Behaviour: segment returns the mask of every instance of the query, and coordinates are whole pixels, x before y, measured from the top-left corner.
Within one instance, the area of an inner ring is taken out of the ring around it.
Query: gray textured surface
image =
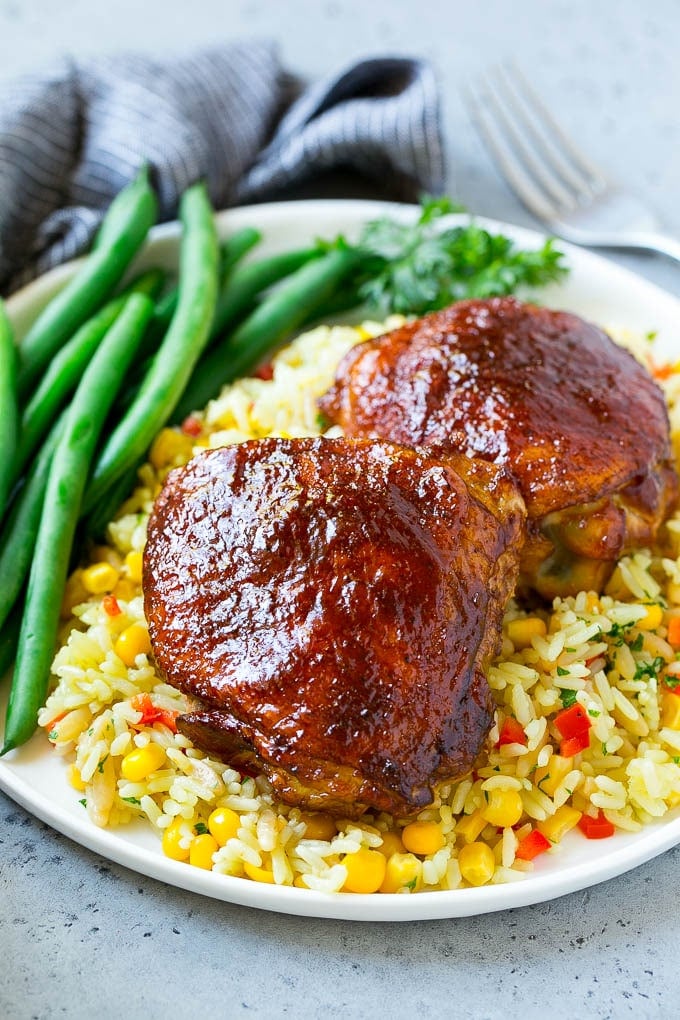
[[[677,1017],[680,990],[677,850],[619,879],[548,904],[480,918],[393,926],[295,919],[224,905],[160,885],[102,860],[39,823],[0,796],[0,1017],[14,1020],[32,1017],[193,1017],[200,1011],[214,1017],[411,1017],[429,1014],[478,1017]],[[474,211],[529,225],[531,221],[500,181],[468,125],[458,97],[459,83],[489,62],[514,55],[543,89],[547,100],[597,161],[649,198],[671,231],[680,236],[680,61],[680,5],[674,0],[644,4],[623,0],[559,2],[487,0],[486,4],[422,4],[400,0],[287,0],[194,0],[121,0],[106,5],[89,0],[0,0],[0,68],[3,75],[31,69],[58,52],[88,53],[119,47],[168,49],[225,38],[264,34],[279,39],[287,66],[311,77],[360,55],[379,52],[422,53],[435,61],[441,77],[452,192]],[[620,260],[680,296],[680,269],[657,259],[620,256]]]

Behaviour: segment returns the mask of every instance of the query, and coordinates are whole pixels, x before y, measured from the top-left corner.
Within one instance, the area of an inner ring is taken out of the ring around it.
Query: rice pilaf
[[[317,328],[299,337],[275,357],[270,370],[232,385],[180,429],[165,429],[156,439],[135,491],[108,528],[108,544],[92,549],[90,566],[76,569],[66,588],[61,643],[52,668],[58,680],[39,719],[56,751],[68,760],[69,777],[94,825],[115,827],[143,817],[156,829],[168,856],[219,873],[316,890],[403,893],[516,881],[534,868],[533,858],[544,850],[554,853],[568,831],[578,828],[593,839],[616,830],[636,831],[680,804],[680,514],[667,523],[667,548],[641,551],[620,561],[603,596],[584,592],[528,614],[512,601],[505,616],[502,651],[487,675],[498,707],[483,764],[471,776],[439,788],[436,803],[407,824],[382,814],[351,821],[291,808],[276,801],[264,776],[244,776],[193,747],[174,727],[174,718],[185,709],[185,697],[161,680],[153,665],[143,609],[141,565],[148,515],[168,470],[186,462],[195,450],[258,438],[317,436],[322,430],[315,402],[332,381],[338,361],[352,345],[403,322],[395,316],[385,323]],[[680,451],[680,372],[665,369],[657,374],[668,398],[676,457]]]

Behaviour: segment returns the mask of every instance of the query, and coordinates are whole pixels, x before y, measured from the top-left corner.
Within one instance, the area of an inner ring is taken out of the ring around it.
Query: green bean
[[[155,350],[161,342],[171,322],[176,310],[179,290],[176,285],[158,300],[149,328],[144,346],[145,353]]]
[[[2,300],[0,300],[0,519],[2,518],[13,483],[13,472],[12,467],[15,456],[19,433],[18,420],[17,379],[17,356],[11,327]]]
[[[179,208],[184,230],[180,250],[180,289],[177,309],[165,338],[130,407],[109,438],[98,460],[84,499],[84,513],[89,513],[116,480],[142,457],[156,434],[171,416],[205,344],[213,317],[217,290],[218,252],[213,213],[204,185],[191,186],[184,194]]]
[[[31,567],[6,720],[4,743],[0,755],[17,747],[30,738],[36,726],[38,709],[44,703],[57,634],[61,597],[66,578],[84,487],[99,436],[116,393],[123,381],[153,310],[153,303],[146,295],[133,294],[102,342],[85,372],[68,411],[63,433],[57,445],[50,468],[42,513]]]
[[[235,265],[262,240],[262,233],[254,227],[244,227],[223,241],[220,247],[220,283],[225,282]]]
[[[160,270],[149,270],[133,281],[120,296],[112,300],[80,327],[70,341],[59,350],[48,366],[46,372],[22,414],[19,441],[14,466],[14,480],[19,478],[34,451],[54,420],[56,414],[75,389],[87,363],[122,309],[130,293],[143,293],[155,299],[158,289],[162,286],[164,275]]]
[[[243,313],[250,312],[257,297],[260,293],[299,269],[308,262],[322,254],[321,249],[309,248],[276,255],[251,263],[234,271],[219,294],[210,339],[212,341],[233,325]]]
[[[256,309],[233,334],[213,349],[202,359],[192,375],[173,417],[173,421],[180,421],[194,410],[202,407],[217,394],[224,384],[251,371],[266,354],[274,348],[335,294],[338,285],[356,266],[360,255],[351,248],[331,251],[303,265],[276,290],[266,297]]]
[[[221,248],[221,261],[220,280],[215,315],[208,339],[208,345],[218,334],[222,327],[221,320],[225,318],[219,309],[227,291],[231,292],[232,268],[261,238],[261,232],[246,226],[224,242]],[[157,349],[168,328],[177,307],[178,287],[173,287],[157,304],[155,312],[140,353],[142,357],[150,357]],[[149,368],[150,361],[144,361],[137,371],[123,406],[129,406]],[[251,300],[246,296],[242,310],[250,310]],[[286,267],[282,264],[275,277],[278,280]],[[230,322],[234,317],[227,309],[226,314]]]
[[[225,240],[221,247],[221,261],[219,290],[220,296],[229,284],[233,268],[261,239],[261,233],[254,228],[244,227]],[[179,287],[175,286],[158,303],[144,345],[144,353],[155,349],[160,342],[170,324],[177,305]],[[215,335],[213,324],[210,336]]]
[[[337,316],[341,315],[347,311],[360,308],[364,303],[360,295],[358,286],[351,285],[340,290],[321,306],[315,309],[304,322],[305,327],[317,322],[325,323]]]
[[[144,240],[157,215],[157,200],[149,183],[147,171],[143,169],[132,184],[123,189],[110,206],[91,253],[70,281],[46,306],[19,345],[18,389],[20,397],[24,398],[36,378],[58,349],[72,336],[75,331],[106,299],[122,277]]]
[[[23,606],[22,603],[17,603],[10,617],[0,631],[0,683],[6,675],[16,658]]]
[[[116,297],[126,298],[133,293],[141,293],[146,295],[154,301],[157,300],[166,282],[167,276],[166,272],[159,268],[151,268],[142,272],[131,280]]]
[[[234,325],[242,315],[251,311],[259,294],[295,271],[312,259],[322,254],[321,248],[310,248],[274,255],[238,268],[232,273],[224,270],[237,261],[224,258],[222,281],[218,294],[214,317],[209,336],[208,345],[227,329]],[[176,306],[177,292],[174,288],[159,302],[151,329],[156,335],[165,331]]]
[[[11,512],[4,527],[0,544],[0,628],[2,627],[18,597],[28,575],[40,521],[51,460],[64,426],[64,416],[62,415],[45,442],[12,506]]]

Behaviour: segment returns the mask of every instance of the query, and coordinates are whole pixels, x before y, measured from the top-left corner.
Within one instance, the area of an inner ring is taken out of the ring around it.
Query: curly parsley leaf
[[[673,673],[666,673],[663,679],[664,684],[669,688],[675,691],[680,685],[680,676],[678,676]]]
[[[572,689],[564,688],[560,692],[560,698],[563,708],[566,709],[571,707],[576,703],[577,697],[577,691]]]
[[[633,679],[635,681],[652,679],[658,677],[665,664],[665,660],[661,657],[655,657],[652,662],[648,662],[638,663]]]

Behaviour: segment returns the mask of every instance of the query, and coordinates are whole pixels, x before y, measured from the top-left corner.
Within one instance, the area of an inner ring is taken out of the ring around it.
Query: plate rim
[[[283,886],[271,886],[199,869],[166,858],[159,847],[149,848],[130,839],[130,829],[99,829],[85,817],[81,818],[36,789],[21,775],[22,761],[51,751],[44,735],[39,732],[26,747],[0,760],[0,789],[33,815],[87,849],[147,877],[226,902],[300,916],[363,921],[412,921],[472,916],[548,901],[624,874],[680,843],[680,809],[660,822],[645,827],[636,834],[617,834],[611,852],[590,862],[584,875],[584,864],[577,862],[544,873],[534,872],[516,882],[465,889],[422,892],[412,897],[398,894],[365,895],[346,893],[324,893]],[[266,242],[268,229],[293,221],[295,230],[322,218],[340,219],[344,212],[355,225],[384,213],[407,220],[417,213],[418,205],[357,199],[304,199],[236,207],[215,213],[219,232],[225,234],[234,221],[250,221],[261,228]],[[648,302],[661,302],[665,314],[680,320],[680,299],[642,276],[600,255],[556,239],[567,260],[633,288]],[[74,272],[81,259],[76,259],[48,271],[11,296],[6,303],[11,320],[39,302],[37,295],[51,292]],[[473,222],[489,230],[506,233],[521,244],[540,245],[550,234],[487,217],[456,214],[449,221]],[[153,227],[143,252],[179,237],[180,225],[175,221]]]

